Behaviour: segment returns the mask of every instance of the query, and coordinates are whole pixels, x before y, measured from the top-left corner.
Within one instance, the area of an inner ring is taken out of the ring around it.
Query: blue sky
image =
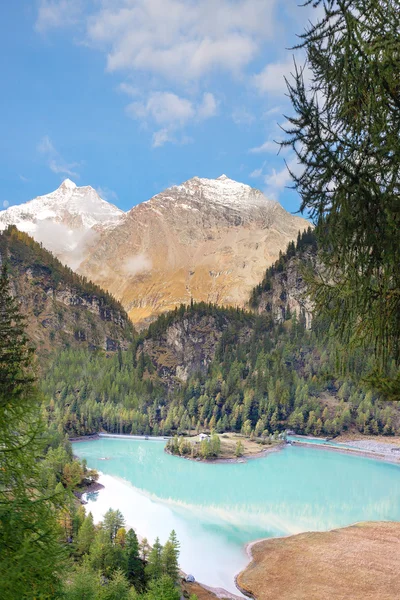
[[[297,211],[299,204],[297,194],[284,188],[290,183],[282,155],[277,156],[277,147],[271,142],[280,136],[279,124],[291,109],[285,94],[284,75],[290,74],[293,52],[286,50],[296,42],[296,34],[301,32],[314,9],[299,7],[296,0],[14,0],[0,3],[1,78],[0,113],[1,134],[0,139],[0,209],[52,191],[67,177],[82,185],[92,185],[107,199],[125,210],[166,188],[194,176],[217,177],[223,173],[234,179],[247,183],[278,199],[289,211]],[[285,158],[293,165],[293,157],[288,153]]]

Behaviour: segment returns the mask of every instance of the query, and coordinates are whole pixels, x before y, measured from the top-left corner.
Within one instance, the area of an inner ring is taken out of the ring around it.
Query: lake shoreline
[[[312,439],[309,438],[309,443],[303,442],[297,442],[292,445],[303,445],[308,448],[312,447],[327,450],[339,450],[340,453],[351,454],[354,456],[359,456],[398,465],[398,460],[394,457],[381,456],[371,451],[367,452],[357,448],[352,449],[340,448],[333,446],[312,443]],[[261,538],[242,544],[244,549],[249,560],[247,566],[242,569],[239,573],[233,576],[233,580],[239,593],[251,598],[240,585],[238,578],[242,572],[246,570],[251,563],[252,559],[252,549],[256,544],[273,538]],[[239,598],[233,591],[229,592],[220,588],[208,586],[206,583],[202,584],[198,582],[201,587],[220,598],[231,598],[235,600]],[[270,453],[280,451],[289,445],[283,443],[273,447],[267,447],[260,452],[252,455],[246,458],[262,458],[266,456]],[[227,463],[247,462],[247,459],[241,461],[237,459],[222,459],[222,464]],[[215,460],[213,461],[193,461],[196,462],[204,462],[219,463]],[[119,438],[118,434],[106,437]],[[93,435],[86,441],[94,441]],[[104,489],[104,485],[100,484],[99,489]],[[390,449],[390,441],[388,445],[388,453]],[[292,537],[292,535],[287,536],[277,536],[280,537]],[[135,438],[129,436],[128,439],[133,439]],[[102,435],[96,438],[101,439]],[[128,436],[124,436],[126,440]]]
[[[327,444],[316,444],[312,442],[300,441],[302,442],[293,442],[287,445],[300,446],[305,446],[308,448],[314,448],[329,451],[334,451],[345,454],[382,461],[391,464],[400,464],[400,456],[392,456],[389,454],[381,453],[377,450],[368,450],[356,447],[352,448],[346,447],[341,448],[336,446],[331,446]]]
[[[171,456],[187,460],[198,463],[209,464],[242,464],[247,462],[248,460],[262,458],[272,453],[280,451],[286,446],[283,442],[270,447],[266,448],[259,452],[254,454],[244,454],[240,457],[236,458],[210,458],[206,459],[198,457],[184,456],[179,454],[175,454],[170,451],[166,446],[163,451]]]
[[[337,581],[343,579],[343,586],[352,585],[356,587],[350,593],[352,598],[357,589],[357,599],[365,598],[365,590],[360,587],[365,584],[370,562],[375,563],[377,559],[376,555],[381,555],[390,543],[395,546],[397,542],[400,525],[399,521],[359,521],[349,525],[330,529],[326,531],[310,531],[292,535],[287,535],[250,541],[245,547],[249,562],[235,577],[235,583],[238,590],[248,598],[276,598],[277,589],[288,593],[288,599],[294,600],[298,596],[293,594],[294,585],[299,583],[300,573],[305,574],[301,582],[303,589],[308,589],[309,595],[319,584],[324,592],[321,596],[322,600],[331,599]],[[343,554],[342,549],[349,544],[358,548],[360,553],[367,551],[371,553],[364,566],[364,572],[355,584],[352,578],[354,566],[349,568],[350,573],[344,574],[345,566],[339,562]],[[386,568],[391,581],[387,585],[387,590],[380,595],[380,588],[374,592],[373,598],[382,599],[397,598],[399,594],[392,595],[398,577],[392,573],[395,569],[400,572],[395,559],[395,547],[388,550],[382,560],[381,570]],[[327,547],[325,541],[315,550],[318,540],[329,540],[334,550],[328,555],[329,561],[325,557],[321,558]],[[304,568],[304,555],[311,557],[308,568]],[[287,581],[289,563],[292,569],[292,581]],[[325,573],[325,582],[321,585],[320,572]],[[269,569],[268,573],[270,578],[269,585],[266,574],[266,564]],[[257,552],[253,552],[254,548],[259,545]],[[369,531],[373,531],[367,540]],[[300,546],[296,553],[296,545]],[[332,577],[332,572],[337,575]],[[306,597],[303,592],[302,598]]]
[[[165,445],[164,451],[171,456],[188,460],[194,462],[210,464],[237,464],[244,463],[248,460],[263,458],[272,453],[280,451],[286,447],[292,445],[304,446],[314,448],[331,451],[336,451],[345,454],[378,460],[392,464],[400,464],[400,453],[396,456],[382,450],[383,442],[374,441],[373,436],[366,439],[361,436],[355,435],[350,443],[369,443],[370,446],[376,445],[375,449],[368,449],[356,446],[350,447],[340,447],[322,443],[314,444],[313,439],[319,440],[322,438],[315,438],[308,436],[297,436],[303,438],[301,441],[294,441],[286,444],[282,442],[266,448],[254,454],[243,454],[243,456],[236,458],[217,458],[203,459],[199,457],[184,456],[171,453]],[[119,434],[109,434],[100,432],[86,436],[82,436],[68,439],[72,443],[77,443],[111,438],[120,439],[165,442],[169,439],[167,436],[154,436]],[[385,444],[389,447],[389,439]]]

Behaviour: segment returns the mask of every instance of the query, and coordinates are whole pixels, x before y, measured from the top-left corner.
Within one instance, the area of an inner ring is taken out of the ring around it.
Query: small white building
[[[210,440],[210,436],[204,433],[201,433],[199,436],[199,440],[200,442],[205,440],[209,441]]]

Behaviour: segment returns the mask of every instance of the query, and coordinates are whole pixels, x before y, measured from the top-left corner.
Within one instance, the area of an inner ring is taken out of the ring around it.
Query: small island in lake
[[[213,432],[212,434],[202,433],[193,437],[180,437],[176,436],[170,439],[166,445],[165,449],[168,453],[189,459],[196,460],[219,462],[234,461],[239,461],[246,458],[254,458],[262,456],[272,451],[276,451],[284,442],[284,434],[276,434],[264,436],[261,438],[254,438],[248,437],[235,433],[226,433],[219,435]]]

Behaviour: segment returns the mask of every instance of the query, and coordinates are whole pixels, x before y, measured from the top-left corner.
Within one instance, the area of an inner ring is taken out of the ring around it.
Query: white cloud
[[[138,273],[151,270],[152,266],[152,262],[150,258],[147,257],[143,254],[138,254],[140,255],[133,256],[125,260],[123,264],[123,268],[124,272],[131,276],[135,276]]]
[[[279,196],[279,194],[283,189],[291,184],[292,178],[289,169],[296,175],[300,175],[303,168],[298,162],[296,156],[293,156],[281,170],[277,171],[274,168],[270,173],[265,176],[264,181],[267,187],[267,194],[275,198]]]
[[[268,118],[275,114],[280,113],[282,113],[282,107],[280,106],[274,106],[266,111],[263,116],[264,118]]]
[[[220,82],[225,74],[231,75],[239,85],[251,81],[260,94],[280,95],[287,93],[284,78],[294,70],[293,59],[284,57],[280,62],[267,64],[261,72],[254,74],[253,61],[268,49],[266,45],[283,34],[282,24],[277,21],[278,9],[281,18],[285,20],[285,12],[289,13],[291,22],[297,21],[296,28],[308,17],[303,9],[298,7],[287,9],[275,0],[93,0],[38,0],[39,9],[36,27],[39,31],[79,24],[82,35],[78,41],[105,54],[106,71],[119,74],[125,80],[115,88],[132,99],[125,110],[130,117],[150,125],[154,148],[168,143],[186,143],[191,140],[186,136],[180,136],[176,133],[192,122],[198,122],[216,115],[223,96],[218,87],[219,103],[210,89],[215,80]],[[228,110],[234,123],[240,126],[251,126],[256,118],[247,108],[240,107]],[[268,143],[252,150],[256,152],[273,151]],[[275,107],[265,113],[266,118],[281,109]],[[286,40],[280,39],[282,49]]]
[[[205,93],[200,103],[196,104],[192,101],[186,98],[181,97],[171,92],[152,92],[146,102],[134,102],[127,106],[127,113],[133,118],[145,122],[151,122],[162,127],[153,133],[152,143],[153,147],[159,147],[168,142],[184,144],[193,141],[187,135],[177,139],[176,131],[184,127],[191,122],[201,121],[212,117],[217,114],[217,102],[213,94],[209,93]]]
[[[106,187],[100,187],[100,186],[96,188],[96,190],[99,196],[104,200],[108,202],[115,202],[118,198],[118,197],[117,193],[110,189]]]
[[[213,94],[208,92],[203,95],[202,102],[198,108],[197,115],[199,119],[207,119],[212,117],[217,114],[217,109],[218,105],[216,100]]]
[[[4,200],[2,204],[3,204],[3,208],[6,209],[9,207],[9,202],[8,200]]]
[[[36,30],[42,33],[51,29],[67,27],[77,23],[81,14],[83,6],[81,0],[41,0],[39,1],[37,18],[35,26]]]
[[[75,169],[81,165],[75,162],[70,163],[66,162],[56,149],[53,144],[49,136],[46,135],[42,138],[37,147],[38,151],[46,157],[48,165],[51,171],[57,174],[67,175],[71,177],[79,177],[79,176]]]
[[[255,120],[255,116],[249,112],[246,108],[242,107],[240,108],[235,108],[232,113],[232,119],[236,125],[242,126],[243,125],[251,125]]]
[[[121,92],[122,92],[132,97],[137,97],[140,93],[140,91],[136,88],[130,84],[125,82],[122,82],[118,87],[117,89]]]
[[[250,177],[253,178],[257,178],[261,177],[263,172],[263,168],[262,167],[258,169],[255,169],[251,174],[250,172]]]
[[[289,79],[290,73],[294,71],[294,66],[293,59],[290,59],[283,62],[271,63],[266,65],[260,73],[253,76],[253,82],[260,93],[265,94],[273,94],[282,95],[287,92],[285,77]]]
[[[152,137],[152,146],[155,148],[160,147],[169,142],[172,143],[176,143],[176,138],[172,136],[172,135],[168,128],[164,128],[154,132],[154,133]]]
[[[268,140],[261,145],[257,147],[252,148],[248,151],[251,153],[272,153],[277,154],[280,148],[279,144],[271,140]]]
[[[87,249],[94,244],[99,235],[94,229],[84,230],[71,230],[67,225],[60,223],[56,223],[48,218],[37,222],[33,237],[46,248],[62,258],[71,269],[76,270],[84,259],[87,254]]]
[[[40,153],[47,154],[55,153],[56,151],[49,137],[50,136],[44,136],[41,140],[38,145],[38,150]]]
[[[285,77],[289,82],[293,80],[293,75],[296,73],[296,64],[298,69],[303,69],[303,75],[306,86],[309,82],[311,77],[311,71],[307,65],[302,65],[299,61],[299,56],[298,54],[294,57],[292,56],[285,61],[267,64],[261,72],[253,76],[253,82],[255,86],[261,94],[278,95],[283,95],[288,93]]]
[[[134,118],[139,119],[146,119],[150,118],[158,124],[178,124],[183,125],[195,115],[195,111],[192,104],[188,99],[182,98],[171,92],[155,92],[151,94],[146,103],[138,102],[130,104],[127,108],[128,114]]]
[[[103,49],[107,54],[107,68],[111,71],[123,70],[146,71],[173,80],[195,80],[216,69],[237,73],[241,72],[258,53],[263,42],[274,35],[274,11],[276,0],[177,0],[103,0],[102,8],[89,18],[87,32],[89,42]]]

